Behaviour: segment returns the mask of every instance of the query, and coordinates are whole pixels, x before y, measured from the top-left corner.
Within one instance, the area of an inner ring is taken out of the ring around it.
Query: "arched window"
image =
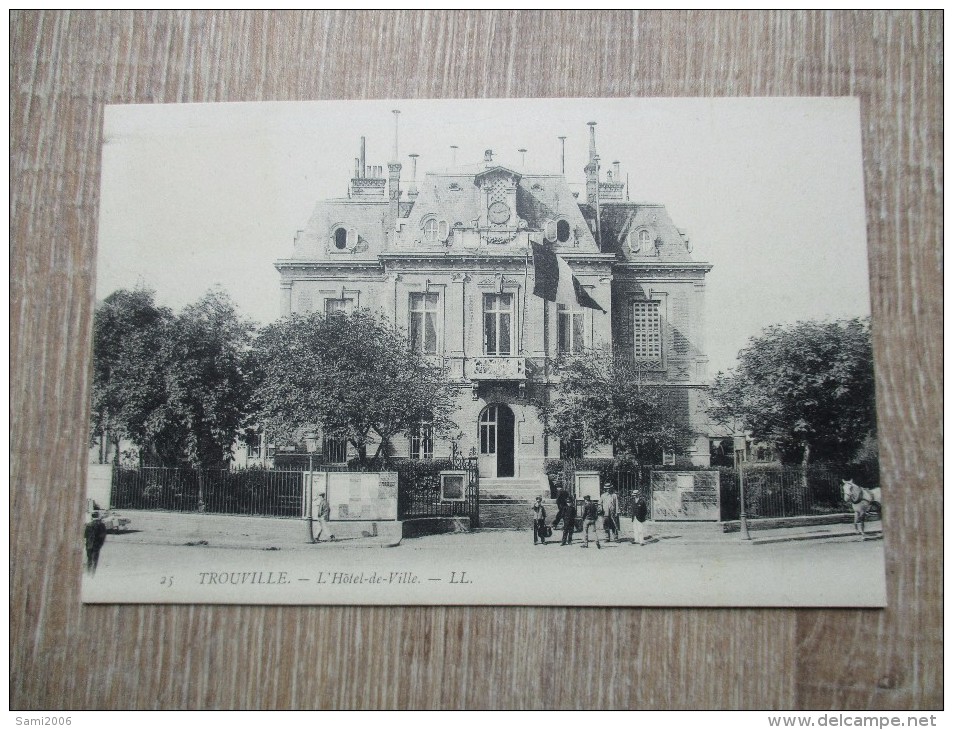
[[[432,242],[437,240],[438,234],[438,221],[434,218],[429,218],[424,223],[423,228],[425,240]]]
[[[568,221],[564,219],[560,219],[556,225],[556,235],[557,241],[563,243],[568,241],[570,237],[571,229]]]
[[[345,250],[347,247],[348,239],[347,230],[343,227],[338,227],[334,232],[334,246],[339,250]]]
[[[650,248],[651,237],[649,231],[645,229],[640,229],[629,233],[629,244],[632,251],[647,254],[651,254],[651,246]]]

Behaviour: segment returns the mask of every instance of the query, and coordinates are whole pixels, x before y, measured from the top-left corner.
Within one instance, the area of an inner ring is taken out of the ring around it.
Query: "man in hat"
[[[94,574],[97,568],[100,552],[106,538],[107,529],[102,519],[99,511],[93,511],[91,515],[91,520],[84,526],[84,539],[87,559],[86,562],[86,569],[88,573]]]
[[[618,521],[619,503],[615,488],[611,482],[607,482],[605,486],[604,492],[601,497],[601,504],[603,516],[603,529],[606,534],[607,542],[612,542],[612,536],[615,535],[616,542],[618,542]]]
[[[632,520],[633,532],[633,544],[645,545],[645,537],[644,524],[648,516],[648,508],[645,500],[642,495],[640,489],[635,489],[632,493],[633,498],[630,503],[629,508],[629,516]]]
[[[589,545],[589,533],[591,528],[595,539],[597,549],[601,549],[601,546],[596,527],[596,522],[598,514],[597,504],[591,500],[590,495],[585,495],[584,500],[582,517],[584,525],[584,533],[585,541],[582,547],[587,549]]]
[[[328,523],[330,516],[330,508],[325,492],[320,492],[316,504],[315,515],[317,522],[317,533],[314,538],[314,543],[319,543],[326,529],[329,534],[329,539],[333,541],[334,537],[330,532]]]

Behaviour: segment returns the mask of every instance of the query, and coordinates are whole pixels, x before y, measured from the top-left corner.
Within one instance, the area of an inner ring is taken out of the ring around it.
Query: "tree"
[[[93,333],[93,373],[91,422],[92,440],[100,445],[100,460],[106,461],[109,446],[113,446],[113,461],[118,464],[120,453],[120,443],[124,438],[140,444],[147,439],[150,416],[166,399],[162,364],[158,355],[168,334],[168,328],[173,318],[171,310],[155,305],[153,291],[146,289],[127,290],[121,289],[112,293],[98,306],[94,316]]]
[[[788,327],[777,325],[769,328],[760,336],[752,339],[738,355],[739,365],[735,370],[717,375],[712,388],[713,407],[711,413],[716,420],[726,423],[736,416],[755,439],[774,442],[783,461],[807,463],[812,459],[850,460],[869,436],[875,436],[874,374],[869,319],[834,321],[804,321]]]
[[[250,384],[246,375],[254,325],[239,314],[231,299],[224,292],[212,290],[197,302],[186,307],[175,320],[172,332],[163,349],[167,395],[165,406],[156,413],[156,422],[184,461],[197,468],[220,464],[230,460],[235,439],[245,419],[250,392]]]
[[[691,435],[687,423],[687,404],[679,402],[678,392],[664,386],[647,382],[641,365],[622,356],[614,356],[606,350],[592,350],[582,354],[563,357],[557,363],[559,379],[549,399],[537,402],[549,433],[563,440],[579,439],[588,444],[611,444],[617,456],[633,458],[641,463],[657,462],[663,451],[682,453]]]
[[[120,290],[110,295],[96,312],[94,326],[94,373],[92,423],[93,433],[108,437],[118,448],[119,439],[130,439],[148,459],[164,465],[188,464],[197,467],[220,464],[231,457],[231,449],[247,409],[248,389],[246,360],[253,326],[241,317],[225,293],[211,291],[176,317],[169,309],[156,307],[150,290]]]
[[[368,460],[368,448],[375,436],[379,443],[374,457],[388,458],[392,438],[419,423],[431,423],[435,435],[447,437],[455,426],[450,417],[454,408],[453,396],[445,371],[411,349],[407,338],[382,315],[364,309],[351,313],[293,315],[263,329],[254,347],[257,372],[254,399],[257,421],[278,438],[298,442],[310,431],[321,430],[326,437],[346,439],[355,447],[363,463]]]

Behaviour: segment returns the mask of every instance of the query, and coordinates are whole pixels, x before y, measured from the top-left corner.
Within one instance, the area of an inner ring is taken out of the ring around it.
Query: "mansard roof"
[[[632,261],[687,262],[692,261],[690,242],[686,233],[675,226],[665,206],[661,204],[624,201],[600,204],[600,222],[603,252],[616,252],[620,259]],[[633,239],[638,242],[641,231],[648,233],[649,247],[633,245]]]

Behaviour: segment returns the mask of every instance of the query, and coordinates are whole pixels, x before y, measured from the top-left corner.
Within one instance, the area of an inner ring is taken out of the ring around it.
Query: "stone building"
[[[561,444],[546,436],[530,398],[553,382],[552,362],[559,352],[603,345],[622,350],[644,366],[645,377],[679,390],[687,423],[699,426],[697,439],[680,459],[707,466],[710,447],[701,414],[707,379],[704,339],[704,290],[709,264],[693,260],[689,239],[671,220],[663,204],[630,201],[617,162],[604,171],[596,152],[595,124],[590,122],[584,198],[571,190],[565,175],[516,169],[496,164],[489,149],[481,163],[416,174],[417,155],[410,155],[408,169],[398,161],[396,139],[391,162],[386,167],[367,165],[363,137],[346,197],[318,202],[305,228],[296,235],[292,257],[279,261],[282,314],[345,311],[361,307],[381,308],[406,330],[413,347],[445,363],[460,394],[456,421],[462,433],[461,450],[479,453],[481,477],[539,483],[545,459],[571,453],[582,455],[579,444]],[[557,305],[533,295],[531,242],[548,243],[606,312]],[[397,456],[420,458],[450,454],[451,443],[434,442],[425,426],[396,444]],[[339,461],[347,456],[344,445],[324,442],[325,457]],[[586,446],[584,456],[611,456],[611,447]]]

